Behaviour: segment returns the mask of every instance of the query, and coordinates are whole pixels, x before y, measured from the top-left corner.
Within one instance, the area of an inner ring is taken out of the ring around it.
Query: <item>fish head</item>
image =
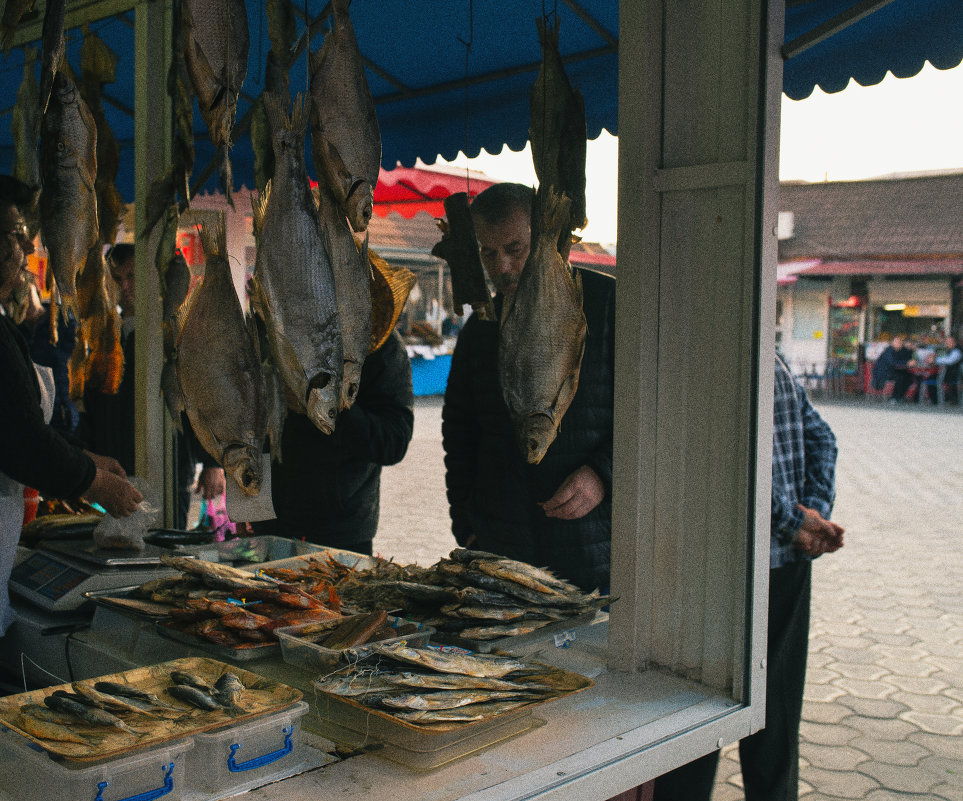
[[[262,478],[262,463],[259,451],[250,445],[235,445],[227,448],[223,454],[222,465],[227,475],[231,477],[246,496],[253,497],[259,494]]]
[[[549,447],[557,436],[557,427],[552,417],[545,413],[532,413],[521,419],[516,426],[516,435],[522,452],[528,464],[539,464],[544,457]]]
[[[325,434],[333,433],[340,402],[340,382],[336,381],[332,375],[322,372],[313,378],[309,384],[306,407],[307,416],[315,426]]]
[[[373,211],[373,188],[367,180],[360,180],[352,187],[346,199],[345,210],[350,224],[353,230],[360,233],[367,230]]]
[[[362,364],[355,362],[349,362],[345,361],[344,370],[340,391],[340,395],[339,408],[343,410],[351,407],[356,399],[360,385]]]

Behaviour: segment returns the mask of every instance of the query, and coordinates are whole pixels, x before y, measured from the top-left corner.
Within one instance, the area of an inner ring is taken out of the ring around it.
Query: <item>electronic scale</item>
[[[160,556],[171,551],[147,544],[142,551],[124,551],[98,548],[91,540],[44,543],[37,551],[18,547],[18,558],[10,577],[9,586],[11,593],[47,611],[64,611],[75,610],[87,603],[84,593],[91,591],[135,586],[163,575],[170,575],[178,572],[160,563]]]

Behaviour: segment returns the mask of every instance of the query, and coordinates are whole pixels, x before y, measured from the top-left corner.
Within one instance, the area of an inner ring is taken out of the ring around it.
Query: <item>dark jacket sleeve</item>
[[[380,465],[394,465],[404,458],[413,433],[414,418],[413,411],[414,400],[411,367],[404,345],[397,333],[393,333],[379,349],[368,356],[363,365],[359,392],[354,404],[338,417],[336,430],[345,446],[364,461]]]
[[[598,284],[603,288],[597,309],[593,311],[593,323],[601,328],[600,333],[602,340],[602,373],[604,384],[605,409],[599,411],[608,419],[607,432],[586,460],[586,464],[596,472],[604,484],[607,497],[612,497],[613,430],[612,426],[614,394],[615,313],[615,281],[606,279]]]
[[[83,494],[93,482],[96,472],[95,464],[81,449],[71,444],[44,422],[39,402],[39,390],[33,366],[29,359],[26,342],[5,316],[0,321],[0,374],[3,384],[0,394],[0,471],[18,482],[37,489],[41,494],[49,497],[72,498]]]
[[[469,502],[474,484],[477,460],[478,432],[476,412],[473,402],[470,374],[472,360],[470,352],[480,321],[473,317],[468,321],[459,335],[452,358],[442,410],[442,433],[446,479],[446,485],[452,523],[452,532],[458,544],[464,546],[473,533],[468,518]]]

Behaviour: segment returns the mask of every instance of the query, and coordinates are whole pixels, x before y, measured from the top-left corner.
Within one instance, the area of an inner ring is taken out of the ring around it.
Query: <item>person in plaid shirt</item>
[[[828,520],[835,497],[836,438],[827,423],[822,419],[784,363],[777,357],[775,362],[770,553],[770,573],[767,660],[766,725],[763,730],[739,741],[740,760],[746,801],[795,801],[798,797],[798,743],[808,647],[812,559],[843,547],[843,528]],[[698,801],[711,798],[719,754],[717,750],[655,780],[654,801]]]

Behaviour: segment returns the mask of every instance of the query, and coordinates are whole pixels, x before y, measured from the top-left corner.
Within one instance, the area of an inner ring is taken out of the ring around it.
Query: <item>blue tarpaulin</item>
[[[559,16],[561,49],[569,77],[585,94],[588,136],[595,139],[603,129],[617,134],[618,0],[567,0],[549,5],[541,0],[409,0],[387,3],[382,0],[353,0],[350,9],[382,130],[384,166],[413,165],[417,156],[432,164],[439,155],[451,160],[460,150],[475,156],[481,148],[496,154],[505,144],[516,150],[524,146],[528,135],[528,96],[541,57],[535,22],[546,10]],[[829,92],[843,90],[852,76],[863,85],[880,82],[888,70],[902,78],[917,74],[926,61],[944,70],[963,61],[963,2],[959,0],[788,0],[786,16],[784,91],[795,100],[808,96],[816,85]],[[105,88],[107,120],[122,148],[118,185],[126,200],[133,200],[134,14],[130,11],[91,24],[91,28],[119,55],[117,81]],[[251,44],[247,76],[238,111],[239,121],[262,90],[264,67],[269,46],[264,0],[247,0]],[[1,63],[0,171],[9,173],[13,157],[10,116],[23,70],[24,52],[18,47]],[[253,154],[247,133],[240,133],[231,154],[236,185],[253,185]],[[214,156],[201,115],[195,111],[196,175]],[[306,61],[303,54],[291,71],[292,93],[304,90]],[[294,3],[312,21],[322,16],[327,4],[321,0]],[[79,64],[81,29],[69,30],[69,59],[76,69]],[[324,22],[312,40],[312,50],[322,46]],[[217,176],[208,180],[203,189],[216,191]]]

